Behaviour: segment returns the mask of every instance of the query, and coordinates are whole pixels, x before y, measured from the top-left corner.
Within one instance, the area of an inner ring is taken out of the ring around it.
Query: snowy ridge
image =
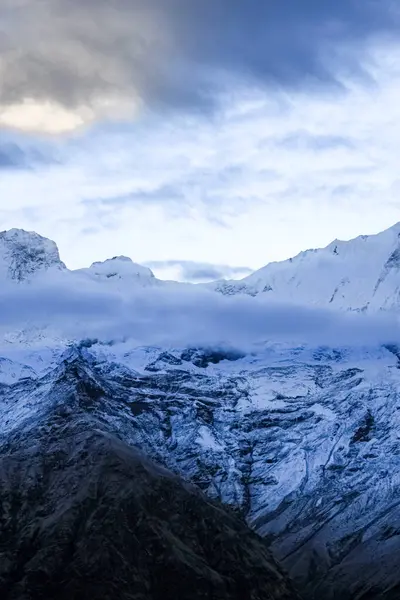
[[[385,310],[398,310],[400,306],[400,222],[380,234],[369,236],[362,236],[347,242],[336,240],[323,249],[305,251],[293,258],[283,262],[271,263],[240,281],[221,281],[207,286],[226,295],[247,294],[252,296],[263,295],[268,299],[280,302],[324,306],[342,310],[372,311]]]
[[[397,311],[400,307],[400,222],[378,235],[362,236],[347,242],[335,240],[325,248],[305,251],[286,261],[269,264],[244,279],[237,281],[220,281],[196,286],[216,291],[228,296],[240,295],[259,296],[266,300],[281,303],[325,307],[362,312]],[[69,271],[61,260],[55,243],[34,233],[30,233],[20,230],[11,230],[0,234],[0,278],[18,281],[30,281],[39,274],[50,282],[58,270],[75,286],[86,282],[95,282],[122,293],[137,288],[158,287],[162,288],[197,287],[192,284],[158,280],[150,269],[135,263],[128,257],[115,257],[102,262],[95,262],[89,268]]]
[[[86,274],[88,277],[102,281],[106,280],[119,281],[124,280],[133,282],[145,286],[155,284],[156,280],[154,275],[150,269],[135,263],[128,257],[120,256],[101,262],[95,262],[87,269],[81,269],[74,272],[77,273]]]

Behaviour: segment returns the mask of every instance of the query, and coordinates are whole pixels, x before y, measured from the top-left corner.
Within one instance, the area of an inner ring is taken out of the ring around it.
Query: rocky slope
[[[14,431],[0,457],[0,596],[6,600],[38,599],[148,600],[204,599],[227,600],[296,600],[298,596],[272,558],[264,542],[233,514],[206,499],[199,491],[150,461],[136,450],[109,434],[103,424],[79,407],[79,403],[86,404],[85,392],[76,391],[74,412],[69,402],[46,411],[46,419],[36,423],[35,428],[25,427]]]
[[[95,431],[116,435],[126,448],[138,447],[152,458],[200,487],[209,497],[233,506],[263,538],[296,582],[305,597],[347,600],[374,598],[395,598],[400,582],[397,559],[400,554],[399,470],[400,460],[400,372],[398,365],[400,350],[393,347],[369,350],[355,356],[350,350],[304,349],[286,350],[272,349],[256,356],[241,357],[197,350],[169,353],[154,348],[128,350],[124,345],[108,349],[96,343],[87,349],[87,342],[53,358],[53,367],[42,374],[19,370],[22,378],[1,387],[2,453],[7,459],[16,447],[37,456],[55,456],[53,466],[67,478],[68,453],[56,451],[57,441],[70,420],[94,435]]]

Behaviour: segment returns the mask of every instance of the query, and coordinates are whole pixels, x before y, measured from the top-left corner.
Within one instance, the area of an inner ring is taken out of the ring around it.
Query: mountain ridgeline
[[[228,296],[237,295],[262,296],[274,302],[303,304],[364,312],[369,311],[398,310],[400,305],[400,222],[389,229],[377,235],[364,235],[346,242],[336,240],[325,248],[304,251],[295,257],[282,262],[271,263],[239,281],[219,281],[200,285]],[[133,263],[128,257],[115,257],[106,261],[93,263],[90,268],[69,271],[61,260],[55,243],[34,233],[16,229],[0,233],[0,275],[9,280],[26,281],[46,272],[49,278],[57,271],[61,271],[75,285],[89,280],[99,281],[106,285],[123,290],[124,286],[149,287],[177,287],[190,285],[157,279],[149,268]]]

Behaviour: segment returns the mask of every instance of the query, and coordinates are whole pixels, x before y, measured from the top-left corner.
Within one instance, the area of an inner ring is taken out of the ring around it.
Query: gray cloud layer
[[[286,0],[282,1],[241,0],[55,0],[0,0],[0,110],[29,98],[39,102],[52,101],[70,109],[79,109],[83,120],[88,116],[85,112],[105,110],[104,101],[111,98],[124,100],[138,98],[152,106],[194,107],[203,109],[213,104],[216,90],[232,85],[232,76],[245,76],[261,83],[289,86],[317,82],[335,85],[338,62],[343,61],[347,70],[360,71],[357,52],[371,36],[394,31],[399,24],[398,15],[392,13],[389,0],[338,0],[334,2]],[[351,46],[356,53],[343,55],[347,46]]]
[[[50,326],[53,333],[74,339],[93,337],[106,341],[129,339],[139,345],[154,345],[183,346],[192,344],[211,345],[226,344],[250,350],[253,345],[267,341],[335,345],[352,345],[356,347],[371,344],[398,343],[400,339],[399,323],[393,315],[381,315],[373,316],[337,313],[333,311],[302,306],[288,306],[269,303],[257,298],[241,297],[226,298],[218,294],[197,288],[163,289],[140,289],[130,295],[123,296],[94,286],[71,287],[70,281],[51,284],[35,284],[27,286],[4,285],[0,291],[0,332],[24,328]]]

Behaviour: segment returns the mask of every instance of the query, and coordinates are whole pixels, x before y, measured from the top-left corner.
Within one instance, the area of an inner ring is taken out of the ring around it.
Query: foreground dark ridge
[[[0,462],[0,596],[3,600],[193,600],[200,599],[229,600],[294,600],[298,598],[287,579],[273,560],[264,542],[237,517],[217,503],[210,501],[194,487],[151,462],[137,451],[99,428],[94,419],[68,415],[60,408],[49,413],[38,428],[16,431],[3,450]]]

